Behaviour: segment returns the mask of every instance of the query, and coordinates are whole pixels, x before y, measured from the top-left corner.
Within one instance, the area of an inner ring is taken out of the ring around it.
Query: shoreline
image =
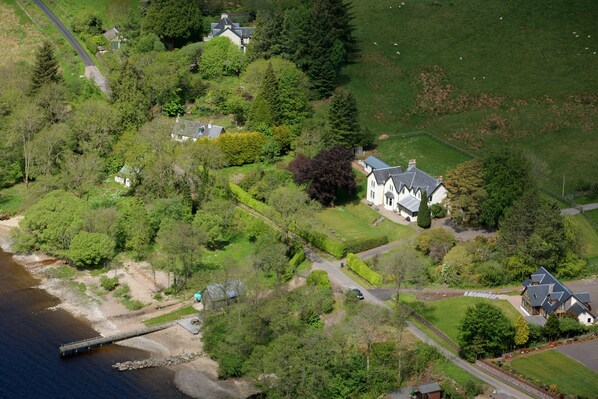
[[[50,309],[63,309],[78,319],[88,323],[100,335],[105,336],[119,332],[142,327],[144,320],[170,312],[179,308],[191,305],[197,309],[202,307],[191,299],[187,300],[156,301],[153,296],[167,286],[168,276],[163,272],[150,273],[150,265],[146,262],[125,261],[121,269],[107,272],[109,276],[118,276],[120,283],[129,285],[131,292],[131,297],[144,303],[143,309],[138,311],[129,311],[111,293],[107,293],[99,286],[99,277],[93,277],[89,271],[78,272],[74,278],[63,278],[53,277],[49,273],[52,269],[66,265],[65,261],[40,253],[28,255],[20,255],[12,253],[11,230],[17,226],[23,216],[17,216],[0,222],[0,248],[5,252],[12,255],[12,259],[39,281],[36,287],[45,291],[59,299],[60,303]],[[218,379],[218,363],[202,354],[191,362],[167,367],[175,373],[173,382],[179,391],[191,397],[201,399],[237,398],[241,399],[258,392],[249,382],[242,380],[231,380],[223,381]],[[193,335],[178,324],[167,329],[143,336],[121,341],[117,344],[148,352],[148,358],[166,358],[194,352],[203,353],[202,334]]]

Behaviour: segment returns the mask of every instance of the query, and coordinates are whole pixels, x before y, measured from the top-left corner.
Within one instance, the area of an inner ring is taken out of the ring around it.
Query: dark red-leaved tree
[[[296,183],[301,184],[307,183],[307,193],[311,198],[316,200],[324,205],[330,205],[334,206],[334,202],[340,193],[345,192],[349,194],[354,193],[356,187],[355,176],[351,166],[351,163],[354,157],[352,151],[339,146],[337,146],[328,150],[324,150],[319,153],[311,160],[300,154],[289,166],[290,169]]]

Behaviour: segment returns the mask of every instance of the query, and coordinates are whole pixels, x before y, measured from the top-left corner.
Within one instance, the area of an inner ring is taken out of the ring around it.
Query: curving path
[[[47,6],[40,0],[32,0],[46,15],[53,23],[69,43],[75,50],[85,65],[85,76],[93,82],[106,94],[108,94],[108,87],[106,78],[101,73],[91,58],[86,52],[85,50],[73,35]]]

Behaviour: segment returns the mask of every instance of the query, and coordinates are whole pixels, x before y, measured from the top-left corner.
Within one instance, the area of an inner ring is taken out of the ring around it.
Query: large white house
[[[371,171],[367,178],[367,201],[375,205],[382,206],[386,209],[399,213],[409,221],[416,221],[422,195],[425,190],[428,196],[428,205],[441,203],[447,197],[447,192],[442,180],[442,176],[435,178],[417,168],[415,159],[409,161],[408,167],[405,171],[399,166],[391,167],[374,157],[369,157],[367,164]]]
[[[221,36],[229,38],[233,43],[240,47],[243,52],[245,52],[251,36],[255,27],[241,27],[239,23],[235,23],[229,18],[228,14],[221,14],[221,19],[216,23],[211,23],[209,36],[204,38],[204,41],[208,41],[215,37]]]

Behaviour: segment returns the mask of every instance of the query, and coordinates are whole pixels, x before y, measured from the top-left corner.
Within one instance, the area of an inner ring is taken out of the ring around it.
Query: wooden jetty
[[[144,335],[171,327],[176,323],[174,321],[153,326],[124,332],[104,337],[97,337],[69,343],[61,345],[59,349],[61,357],[67,357],[94,349],[120,341],[131,338]]]

